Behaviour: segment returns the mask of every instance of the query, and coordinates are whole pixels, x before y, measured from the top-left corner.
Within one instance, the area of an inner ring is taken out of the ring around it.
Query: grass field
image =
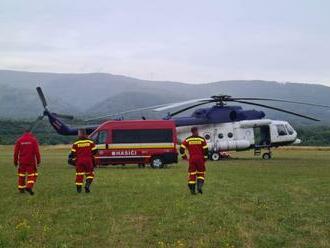
[[[243,153],[233,154],[240,159],[220,162],[209,162],[204,195],[190,196],[186,186],[186,164],[182,162],[163,170],[139,169],[135,166],[103,168],[97,169],[91,195],[75,193],[74,170],[66,165],[67,150],[60,148],[42,147],[43,163],[39,171],[39,180],[35,188],[36,196],[22,195],[16,192],[16,172],[11,162],[11,147],[0,147],[0,182],[1,188],[0,211],[0,247],[182,247],[330,247],[330,151],[298,150],[279,150],[274,152],[274,159],[270,161],[252,158],[251,153]]]

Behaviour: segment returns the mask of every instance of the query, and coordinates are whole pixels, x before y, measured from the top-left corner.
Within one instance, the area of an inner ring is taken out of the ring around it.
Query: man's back
[[[204,148],[208,146],[207,145],[206,142],[204,138],[199,136],[193,136],[195,135],[188,137],[182,144],[188,149],[190,157],[204,157]]]
[[[93,156],[93,150],[95,150],[95,146],[94,142],[86,138],[81,138],[73,144],[72,148],[72,152],[74,152],[78,163],[81,161],[85,161],[92,162]]]
[[[36,163],[40,163],[40,155],[39,150],[38,143],[35,137],[30,133],[26,133],[18,139],[16,143],[15,148],[14,159],[16,163],[18,162],[21,164],[35,165]]]

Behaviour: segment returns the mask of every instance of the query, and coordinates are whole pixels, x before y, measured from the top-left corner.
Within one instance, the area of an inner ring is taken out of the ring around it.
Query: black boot
[[[31,188],[26,188],[26,190],[30,195],[34,195],[34,193]]]
[[[81,193],[82,189],[82,186],[80,185],[76,185],[77,193]]]
[[[21,189],[19,189],[19,193],[25,193],[25,189],[23,188]]]
[[[196,194],[195,189],[195,184],[188,184],[188,186],[192,195],[195,195]]]
[[[197,182],[197,189],[198,193],[203,194],[202,188],[204,183],[204,180],[198,179]]]
[[[92,182],[91,179],[86,179],[85,187],[85,191],[86,193],[90,193],[90,186]]]

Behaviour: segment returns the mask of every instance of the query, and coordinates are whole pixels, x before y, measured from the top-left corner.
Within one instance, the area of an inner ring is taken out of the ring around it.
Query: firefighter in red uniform
[[[38,174],[37,170],[37,166],[39,166],[41,161],[38,142],[36,138],[33,135],[30,130],[26,130],[24,134],[17,140],[14,151],[14,164],[17,168],[18,165],[18,188],[20,193],[28,192],[32,195],[34,194],[33,187],[36,182]],[[27,176],[27,181],[25,180]]]
[[[85,192],[88,193],[90,192],[90,186],[94,178],[94,156],[96,153],[96,147],[93,141],[86,137],[86,131],[82,128],[79,132],[79,139],[72,146],[71,152],[71,156],[74,162],[76,169],[76,184],[77,192],[81,194],[84,178],[86,176],[85,188]]]
[[[196,180],[197,182],[197,189],[198,193],[203,194],[202,188],[205,180],[205,162],[208,157],[208,147],[205,139],[199,136],[197,127],[194,127],[191,129],[192,135],[184,140],[181,145],[180,150],[183,159],[187,159],[186,149],[189,153],[188,186],[192,194],[196,194],[195,190],[196,186]]]

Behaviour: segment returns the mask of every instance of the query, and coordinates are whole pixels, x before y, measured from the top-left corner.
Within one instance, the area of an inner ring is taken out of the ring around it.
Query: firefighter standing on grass
[[[180,152],[183,159],[187,159],[186,149],[189,153],[189,163],[188,174],[189,172],[188,181],[188,186],[192,194],[196,194],[195,190],[197,181],[197,189],[198,193],[203,194],[202,188],[205,180],[205,162],[208,157],[208,147],[205,139],[199,136],[197,127],[194,127],[191,129],[192,135],[184,140],[180,148]]]
[[[94,156],[96,153],[96,147],[93,141],[87,138],[85,129],[80,129],[78,134],[80,138],[72,145],[71,154],[71,158],[73,159],[76,169],[76,188],[78,193],[81,193],[84,179],[84,176],[86,176],[85,188],[85,192],[88,193],[90,192],[90,186],[94,178]]]
[[[37,170],[37,166],[39,166],[41,161],[38,142],[29,129],[17,140],[15,145],[14,152],[14,164],[17,168],[18,165],[18,188],[20,193],[28,192],[32,195],[34,194],[33,187],[36,182],[38,174]]]

